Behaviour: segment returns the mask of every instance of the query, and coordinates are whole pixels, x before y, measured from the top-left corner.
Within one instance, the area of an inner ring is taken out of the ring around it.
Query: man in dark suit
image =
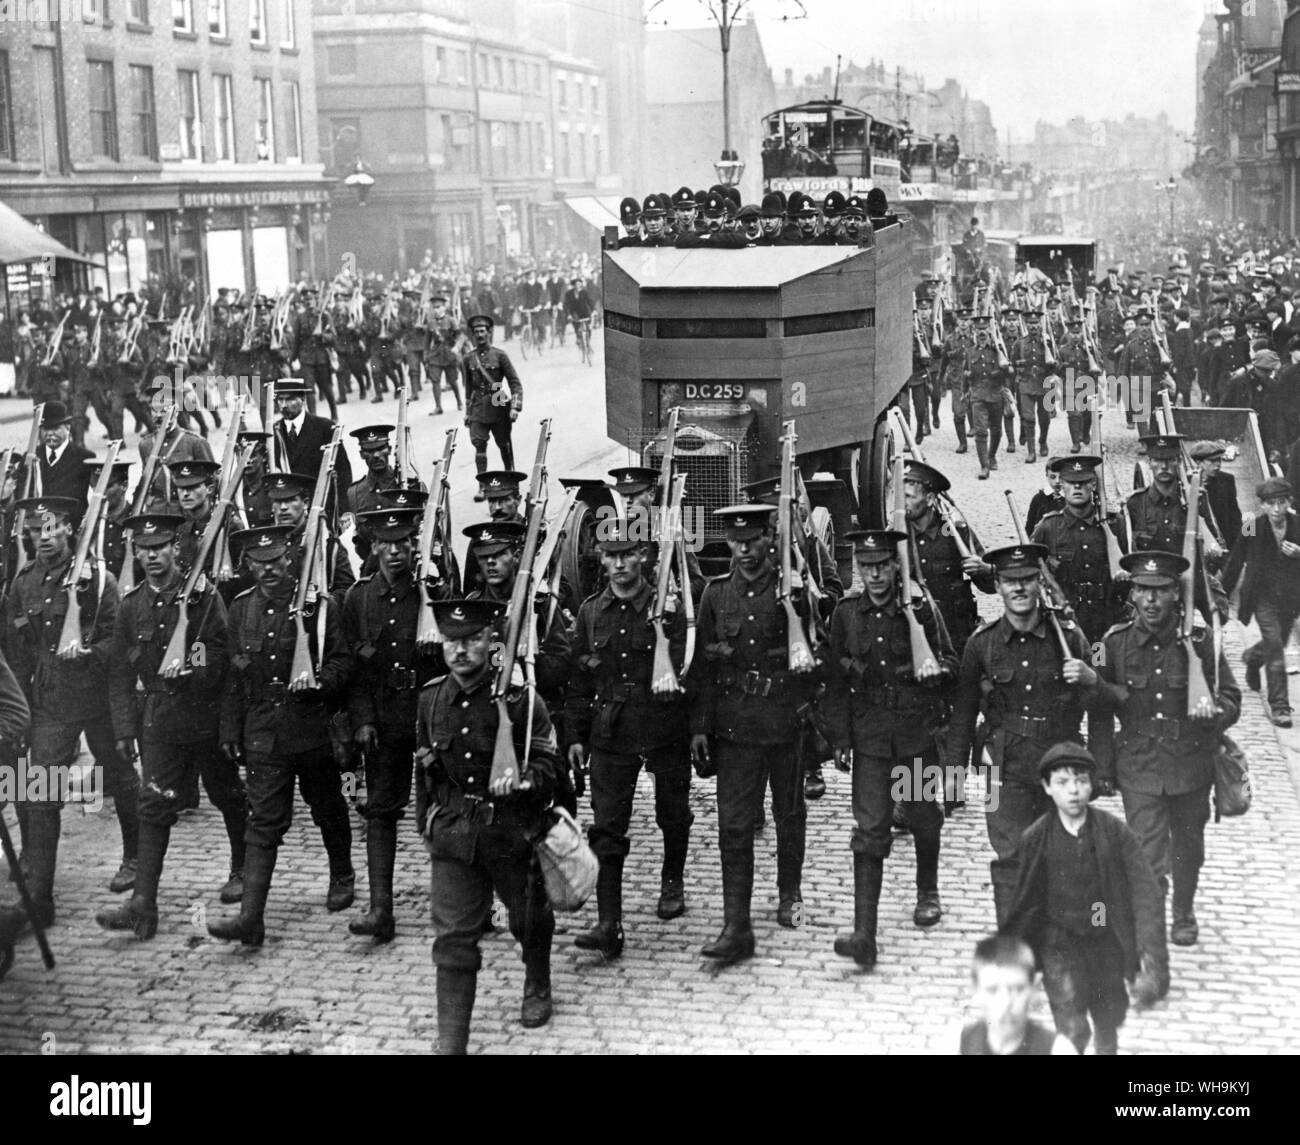
[[[1292,507],[1294,491],[1288,480],[1272,476],[1257,486],[1256,493],[1263,510],[1249,523],[1241,539],[1231,552],[1223,577],[1225,590],[1231,593],[1245,569],[1241,585],[1238,614],[1243,625],[1255,618],[1262,636],[1259,642],[1247,648],[1243,655],[1249,688],[1260,691],[1262,667],[1267,680],[1267,696],[1270,719],[1276,726],[1288,728],[1293,724],[1284,651],[1300,613],[1300,521]]]
[[[276,409],[280,415],[274,426],[276,448],[282,470],[316,478],[323,458],[322,450],[328,444],[335,424],[326,418],[307,412],[305,408],[307,386],[301,379],[284,379],[275,384]],[[334,475],[334,488],[329,502],[331,518],[346,504],[345,496],[352,483],[352,474],[345,448],[341,444],[337,453]]]
[[[89,488],[89,470],[82,462],[95,456],[91,450],[70,440],[72,418],[66,406],[57,400],[45,403],[41,424],[41,445],[39,452],[41,495],[48,498],[65,497],[78,502],[77,521],[86,510]]]

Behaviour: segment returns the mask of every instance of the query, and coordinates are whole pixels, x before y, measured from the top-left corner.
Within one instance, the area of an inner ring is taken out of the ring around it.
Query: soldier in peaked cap
[[[131,514],[131,504],[127,497],[127,490],[130,480],[131,461],[116,461],[105,493],[105,504],[102,514],[103,559],[109,570],[120,576],[126,553],[124,530],[126,518]],[[104,462],[100,459],[87,459],[82,463],[87,467],[89,484],[93,487],[101,474]]]
[[[309,508],[315,485],[315,479],[304,473],[275,473],[268,478],[268,495],[272,503],[276,525],[288,527],[288,558],[292,574],[295,578],[300,575],[304,556],[303,544]],[[336,606],[341,605],[346,592],[356,580],[348,556],[332,535],[327,542],[327,559],[330,564],[328,587]],[[231,537],[232,550],[235,545],[235,536]]]
[[[292,821],[295,781],[321,834],[329,860],[328,911],[342,911],[352,904],[355,877],[351,860],[351,830],[331,743],[328,703],[343,701],[351,667],[349,653],[340,636],[336,608],[326,609],[324,637],[317,643],[315,622],[308,626],[309,645],[315,667],[315,681],[293,674],[297,628],[292,616],[295,579],[291,559],[292,528],[280,525],[240,531],[230,538],[251,569],[256,586],[238,595],[231,606],[228,627],[229,670],[223,688],[219,736],[224,757],[246,766],[248,807],[243,885],[240,912],[209,924],[209,933],[222,940],[260,947],[265,935],[263,916],[279,847]]]
[[[581,604],[573,631],[564,730],[567,755],[575,772],[590,768],[593,821],[589,840],[601,863],[597,887],[599,923],[574,941],[576,946],[615,958],[623,951],[622,870],[631,846],[628,833],[637,781],[643,764],[654,777],[656,820],[662,832],[664,849],[657,914],[667,921],[685,912],[684,875],[692,816],[689,805],[690,776],[689,725],[686,699],[674,677],[681,667],[686,635],[684,612],[673,602],[666,602],[665,632],[673,677],[657,681],[656,634],[651,621],[655,591],[646,578],[648,530],[638,534],[638,525],[649,520],[636,513],[626,519],[600,522],[596,543],[607,582],[605,588]]]
[[[1204,857],[1204,827],[1207,822],[1219,735],[1239,719],[1241,695],[1225,655],[1217,654],[1206,629],[1194,631],[1190,644],[1179,638],[1180,578],[1190,572],[1187,560],[1173,552],[1135,551],[1122,560],[1132,579],[1133,618],[1105,634],[1102,654],[1082,676],[1084,684],[1094,689],[1107,714],[1104,720],[1090,720],[1091,745],[1102,781],[1115,781],[1124,800],[1125,815],[1155,873],[1162,896],[1172,890],[1170,941],[1178,945],[1194,945],[1199,937],[1193,902]],[[1188,683],[1189,654],[1196,655],[1210,690],[1189,715]],[[1168,987],[1168,968],[1162,972],[1162,994]],[[1120,721],[1120,735],[1114,736],[1114,718]]]
[[[418,701],[417,750],[417,823],[431,857],[431,911],[435,937],[432,954],[437,971],[438,1053],[445,1055],[465,1055],[481,957],[479,946],[496,892],[508,911],[511,934],[521,943],[525,972],[521,1024],[530,1029],[546,1024],[552,1015],[550,952],[555,922],[539,869],[534,863],[531,840],[544,826],[544,817],[557,783],[558,746],[546,703],[511,690],[505,704],[520,771],[494,783],[491,777],[499,714],[493,699],[492,648],[501,624],[501,606],[493,601],[452,599],[436,603],[434,610],[450,672],[423,688]]]
[[[349,589],[342,609],[341,634],[355,667],[347,687],[347,703],[355,743],[364,755],[367,789],[365,810],[368,881],[370,892],[369,913],[349,924],[350,932],[386,942],[394,937],[393,880],[398,824],[410,799],[419,687],[446,669],[437,644],[418,644],[421,598],[415,579],[416,546],[422,513],[419,508],[379,508],[363,513],[360,518],[373,542],[376,569]]]
[[[35,558],[14,576],[3,604],[6,658],[30,705],[29,771],[44,778],[44,798],[16,802],[24,845],[24,864],[35,909],[44,926],[52,925],[54,914],[54,883],[65,785],[58,779],[73,766],[83,731],[103,781],[103,795],[112,797],[122,837],[122,864],[109,885],[114,894],[132,889],[136,872],[138,832],[137,806],[139,782],[130,760],[118,754],[108,699],[108,660],[119,603],[117,583],[113,573],[92,560],[76,591],[82,619],[79,645],[73,651],[61,651],[62,633],[70,602],[62,584],[73,564],[74,521],[81,507],[71,498],[48,497],[17,500],[13,509],[25,513],[26,540]]]
[[[185,520],[179,531],[180,564],[182,575],[187,575],[197,557],[203,533],[211,516],[214,502],[212,482],[220,470],[220,463],[212,461],[185,460],[172,463],[168,466],[174,497]]]
[[[1096,456],[1074,455],[1058,458],[1051,466],[1060,479],[1064,503],[1061,509],[1045,514],[1035,527],[1031,540],[1046,547],[1049,565],[1087,639],[1094,642],[1124,617],[1129,587],[1127,574],[1114,577],[1109,563],[1106,530],[1111,530],[1122,553],[1128,546],[1123,520],[1118,514],[1106,521],[1100,517],[1098,488],[1102,459]]]
[[[522,499],[521,484],[527,480],[527,474],[512,470],[481,471],[476,477],[479,488],[474,500],[486,502],[489,514],[493,521],[512,521],[524,524],[524,518],[519,509]]]
[[[835,940],[835,952],[870,970],[877,960],[877,912],[884,863],[892,843],[893,790],[901,773],[908,776],[908,789],[900,803],[915,841],[917,859],[915,925],[929,927],[941,918],[938,880],[943,785],[932,782],[926,790],[924,768],[937,773],[939,761],[934,732],[945,719],[939,685],[957,674],[957,662],[927,604],[917,605],[917,617],[937,658],[914,670],[907,620],[900,597],[898,545],[908,541],[905,533],[884,530],[850,532],[845,538],[853,543],[855,563],[865,586],[862,594],[839,605],[832,620],[826,714],[838,769],[852,772],[854,829],[851,840],[854,874],[854,924],[852,932]]]
[[[476,473],[488,470],[487,442],[490,435],[499,447],[503,469],[514,469],[512,428],[522,409],[524,387],[509,357],[497,347],[491,345],[492,321],[485,315],[475,315],[467,322],[475,343],[462,359],[462,373],[465,390],[465,420],[475,452]]]
[[[230,847],[230,877],[220,893],[222,903],[240,901],[244,863],[245,793],[236,764],[219,751],[219,723],[222,687],[227,665],[227,610],[211,582],[187,600],[179,599],[185,578],[179,562],[183,517],[167,514],[145,514],[127,519],[145,576],[123,597],[116,619],[108,672],[113,728],[120,756],[131,759],[138,744],[143,780],[139,798],[139,847],[133,898],[121,908],[99,911],[95,920],[107,930],[131,930],[142,940],[154,937],[158,923],[157,893],[170,835],[190,789],[200,780],[223,818]],[[168,662],[167,653],[182,609],[187,610],[187,639],[182,659]]]
[[[375,424],[350,431],[350,436],[356,439],[367,472],[351,485],[346,494],[345,511],[357,515],[357,527],[353,545],[363,564],[363,571],[370,572],[374,569],[367,564],[373,541],[359,516],[384,506],[380,493],[399,484],[399,476],[391,466],[392,448],[390,437],[395,427],[388,424]],[[415,486],[423,488],[422,482],[415,478]]]
[[[1017,850],[1021,833],[1051,806],[1036,769],[1043,753],[1056,742],[1076,739],[1090,694],[1083,685],[1089,648],[1081,630],[1072,624],[1062,630],[1070,655],[1066,657],[1041,600],[1040,565],[1047,552],[1040,544],[1025,544],[986,551],[983,559],[995,569],[995,584],[1004,604],[1004,616],[979,628],[966,643],[955,697],[952,731],[947,744],[947,765],[965,774],[972,757],[978,762],[986,750],[1000,785],[986,812],[987,831],[996,856],[990,865],[998,925],[1005,923],[1018,873]],[[976,720],[981,711],[985,717],[983,741],[975,741]]]
[[[250,444],[254,447],[246,465],[241,486],[242,498],[249,528],[273,524],[274,516],[273,504],[268,494],[267,483],[268,447],[272,435],[264,431],[240,430],[238,444]]]
[[[1141,444],[1145,449],[1152,476],[1152,483],[1130,495],[1126,504],[1134,550],[1177,552],[1182,548],[1187,511],[1180,474],[1183,439],[1179,435],[1159,434],[1140,437]],[[1222,556],[1221,547],[1212,536],[1206,543],[1206,558],[1216,560]],[[1203,521],[1207,516],[1206,501],[1202,496],[1199,511]],[[1203,602],[1203,593],[1198,592],[1198,608]]]
[[[707,583],[701,602],[698,623],[699,650],[690,673],[691,752],[698,771],[705,777],[716,773],[720,848],[724,896],[724,927],[717,940],[704,948],[703,955],[726,965],[754,956],[755,943],[750,918],[754,864],[754,826],[770,778],[777,838],[778,923],[791,928],[802,924],[801,878],[804,856],[806,809],[801,770],[795,748],[803,716],[800,709],[811,700],[817,683],[813,664],[789,665],[785,612],[777,598],[778,576],[770,556],[774,506],[740,505],[714,511],[723,524],[734,566],[730,574]]]

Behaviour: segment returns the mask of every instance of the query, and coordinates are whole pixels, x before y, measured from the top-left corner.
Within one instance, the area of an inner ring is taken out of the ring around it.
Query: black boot
[[[379,944],[391,941],[395,934],[392,888],[396,846],[396,822],[372,820],[367,821],[367,860],[370,895],[370,909],[368,914],[349,923],[349,931],[356,936],[373,936]]]
[[[805,772],[804,779],[804,788],[805,798],[810,801],[815,801],[821,798],[826,792],[826,785],[822,765],[818,762],[808,767]]]
[[[437,1053],[441,1056],[464,1056],[467,1052],[468,1037],[476,991],[477,970],[441,967],[437,967],[437,1004],[438,1036]]]
[[[689,843],[689,828],[678,831],[664,833],[664,856],[661,875],[661,891],[657,907],[657,916],[663,920],[669,920],[679,917],[685,912],[684,889],[684,873]]]
[[[918,832],[914,830],[913,834],[916,851],[916,876],[917,900],[913,915],[914,924],[922,928],[936,925],[943,915],[937,885],[941,834],[938,830]]]
[[[330,878],[326,902],[327,911],[334,912],[345,910],[354,903],[355,873],[351,860],[351,828],[345,817],[340,823],[320,827],[329,862]]]
[[[878,907],[883,875],[883,861],[881,857],[854,853],[854,928],[851,933],[838,936],[834,943],[835,954],[845,957],[850,957],[860,966],[868,970],[873,969],[877,960],[876,932]]]
[[[525,987],[521,1011],[521,1024],[526,1028],[537,1028],[548,1023],[553,1013],[550,976],[549,949],[526,959]]]
[[[102,910],[96,914],[96,921],[101,927],[111,930],[132,930],[141,941],[153,938],[156,934],[158,921],[157,892],[171,827],[142,821],[139,826],[139,840],[134,893],[129,903],[112,910]]]
[[[777,876],[779,903],[777,917],[779,925],[789,928],[797,928],[803,925],[803,913],[801,891],[801,876],[804,857],[802,841],[782,840],[778,834],[777,863]]]
[[[46,927],[53,926],[55,916],[53,894],[59,841],[61,833],[61,811],[59,807],[48,805],[34,805],[28,813],[28,839],[23,858],[28,890],[39,922]]]
[[[140,826],[138,818],[138,780],[123,785],[114,796],[114,807],[122,838],[123,852],[122,864],[109,885],[110,892],[121,893],[133,889],[136,881]],[[132,771],[131,780],[137,779]]]
[[[621,925],[622,903],[622,879],[624,856],[603,855],[600,859],[597,887],[598,911],[599,920],[596,926],[575,938],[574,945],[580,949],[598,952],[608,959],[618,958],[624,950],[624,933]]]
[[[243,896],[240,911],[208,925],[210,936],[226,941],[240,941],[243,945],[262,946],[265,935],[263,916],[276,859],[276,849],[255,845],[247,848],[245,863]]]
[[[987,480],[989,476],[989,468],[988,445],[986,440],[979,438],[975,438],[975,444],[980,470],[978,475],[978,479]]]
[[[1188,864],[1177,863],[1174,868],[1171,910],[1172,916],[1168,940],[1175,945],[1186,946],[1196,945],[1199,935],[1199,928],[1194,912],[1194,900],[1199,880],[1199,870]]]
[[[752,957],[755,951],[755,942],[750,920],[754,860],[752,852],[727,851],[722,854],[722,871],[724,910],[724,927],[718,938],[702,950],[703,957],[718,960],[724,967]]]

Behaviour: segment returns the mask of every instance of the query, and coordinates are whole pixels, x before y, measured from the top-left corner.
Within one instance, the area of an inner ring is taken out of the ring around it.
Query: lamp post
[[[353,170],[343,181],[345,185],[350,187],[355,191],[359,206],[365,206],[371,189],[376,181],[361,156],[359,154],[355,160]]]
[[[1157,192],[1163,192],[1167,195],[1169,210],[1169,242],[1173,242],[1175,238],[1175,197],[1177,190],[1177,180],[1171,175],[1166,183],[1156,183]]]
[[[745,165],[739,158],[731,143],[730,90],[729,59],[732,30],[744,10],[752,5],[753,0],[697,0],[719,29],[722,66],[723,147],[720,158],[714,164],[719,183],[726,187],[736,185],[742,177]],[[794,19],[806,18],[807,12],[801,0],[793,0],[800,12]],[[655,0],[646,13],[645,19],[648,24],[650,14],[665,1]],[[789,20],[790,16],[781,16],[781,21]]]

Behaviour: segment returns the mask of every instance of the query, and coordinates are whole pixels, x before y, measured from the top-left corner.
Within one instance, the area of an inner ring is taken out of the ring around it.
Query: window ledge
[[[229,35],[220,35],[209,33],[209,43],[221,46],[229,46],[232,42]]]
[[[286,44],[282,43],[279,45],[281,54],[295,56],[299,55],[300,49],[296,44]]]
[[[175,39],[189,41],[197,41],[199,37],[196,32],[173,28],[173,36]]]
[[[126,26],[128,32],[144,34],[152,34],[154,28],[151,24],[145,23],[141,23],[128,20]]]
[[[250,40],[251,50],[270,53],[271,49],[269,43]]]

